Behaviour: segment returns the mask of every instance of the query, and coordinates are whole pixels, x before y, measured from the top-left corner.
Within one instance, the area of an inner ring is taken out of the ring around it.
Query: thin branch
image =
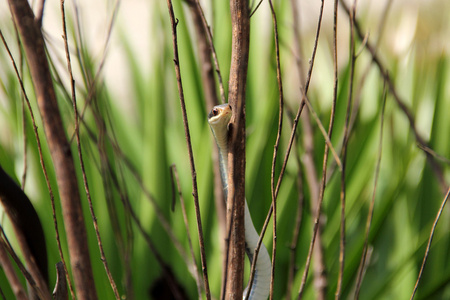
[[[309,87],[316,55],[323,14],[324,1],[322,0],[318,21],[315,40],[309,67],[305,84],[305,88],[302,92],[302,96],[297,113],[293,122],[290,138],[280,173],[278,178],[277,185],[275,191],[275,197],[277,197],[281,184],[286,168],[292,147],[299,119],[305,105],[305,100]],[[255,256],[258,253],[262,243],[263,238],[267,229],[273,210],[272,204],[267,214],[258,242],[258,244],[255,250]]]
[[[382,77],[387,84],[392,95],[394,99],[399,107],[403,112],[407,118],[409,123],[410,128],[413,133],[418,144],[423,145],[421,146],[429,147],[427,143],[421,134],[417,130],[414,116],[403,100],[398,93],[394,84],[390,77],[388,69],[384,66],[376,52],[376,47],[372,46],[371,41],[367,41],[365,49],[369,51],[372,57],[372,61],[378,68]],[[444,194],[447,188],[446,183],[442,169],[436,161],[433,156],[427,153],[426,158],[437,178],[442,192]],[[354,24],[354,28],[356,33],[360,40],[364,40],[365,36],[362,31],[358,21],[355,18]],[[340,1],[340,3],[349,17],[351,17],[351,13],[349,8],[344,1]]]
[[[50,295],[47,288],[39,285],[34,279],[40,280],[39,277],[33,276],[35,275],[30,274],[23,264],[18,256],[14,250],[8,238],[7,237],[3,227],[0,224],[0,243],[2,244],[0,247],[4,247],[12,258],[30,286],[32,290],[39,299],[50,299]],[[29,253],[23,253],[25,255]]]
[[[185,203],[182,195],[180,183],[177,170],[175,165],[172,165],[170,169],[171,170],[172,180],[174,182],[176,182],[177,189],[180,201],[186,232],[187,237],[190,251],[194,269],[196,275],[195,278],[199,300],[201,300],[202,299],[201,290],[202,287],[201,282],[199,275],[195,258],[195,254],[193,249],[191,237],[189,230],[189,226],[188,219],[186,211]]]
[[[199,1],[189,2],[196,32],[199,57],[199,65],[202,79],[206,105],[207,110],[205,114],[211,110],[215,106],[219,104],[219,99],[217,93],[216,83],[214,75],[214,69],[212,60],[213,56],[218,71],[218,62],[212,42],[212,38],[209,26],[206,24],[206,20],[200,5]],[[220,249],[223,257],[222,274],[222,281],[225,277],[224,274],[226,269],[225,248],[226,218],[226,202],[220,174],[219,151],[216,143],[213,138],[211,141],[212,147],[212,158],[214,182],[214,198],[219,228],[219,233]],[[222,85],[220,71],[216,74],[220,75],[218,83]],[[223,95],[222,101],[225,101],[225,96]],[[223,90],[223,86],[220,88]]]
[[[417,280],[415,284],[414,289],[410,298],[410,300],[413,300],[415,295],[425,267],[426,262],[428,258],[429,252],[434,235],[437,224],[443,211],[448,199],[450,195],[450,186],[447,190],[447,191],[446,195],[442,202],[439,210],[433,223],[428,242],[423,259],[422,263]]]
[[[304,291],[305,286],[311,260],[311,256],[314,248],[315,242],[316,237],[319,230],[319,224],[321,212],[321,208],[323,201],[326,184],[327,168],[329,148],[328,144],[325,144],[325,148],[324,153],[322,169],[322,182],[319,194],[319,198],[316,209],[315,216],[314,224],[313,233],[309,249],[301,284],[298,295],[298,299],[301,299]],[[333,101],[328,131],[328,135],[331,140],[331,138],[334,124],[336,104],[337,92],[337,85],[338,81],[336,73],[337,73],[337,60],[336,56],[334,60],[335,68],[335,77],[333,91]],[[337,52],[334,53],[337,55]],[[323,0],[322,5],[323,7]]]
[[[250,18],[253,16],[260,6],[262,4],[263,0],[260,0],[256,6],[250,14],[249,17]]]
[[[167,0],[168,9],[172,28],[172,35],[174,55],[174,63],[181,108],[185,133],[189,156],[189,161],[191,170],[193,194],[199,239],[203,279],[204,280],[206,297],[209,300],[211,297],[208,279],[207,270],[205,249],[202,225],[198,198],[197,183],[197,179],[190,135],[183,90],[180,69],[180,65],[178,53],[177,34],[176,30],[178,22],[175,18],[171,0]]]
[[[75,81],[73,75],[68,43],[67,34],[65,12],[64,6],[65,0],[61,0],[61,11],[63,31],[63,37],[66,55],[67,62],[67,66],[69,74],[73,107],[74,111],[75,127],[75,131],[77,146],[77,150],[79,158],[83,181],[91,215],[95,231],[101,258],[111,286],[113,290],[115,296],[117,300],[119,300],[120,296],[115,282],[109,269],[106,257],[104,252],[98,225],[93,206],[87,179],[82,153],[79,132],[79,118],[77,104],[76,100]]]
[[[45,53],[44,40],[39,27],[35,24],[32,10],[26,0],[9,0],[13,16],[21,35],[33,82],[38,105],[41,115],[55,171],[55,175],[59,190],[64,218],[65,226],[75,285],[79,299],[97,299],[97,293],[94,280],[87,239],[87,235],[81,203],[74,163],[72,153],[67,139],[58,105],[47,58]]]
[[[20,280],[17,275],[13,265],[9,258],[6,246],[2,239],[0,242],[0,264],[3,271],[8,281],[16,299],[21,300],[28,300],[28,298],[24,288]]]
[[[301,165],[300,157],[297,153],[295,156],[298,166],[297,179],[298,196],[296,216],[294,229],[292,233],[292,240],[289,247],[290,253],[288,267],[288,275],[286,293],[286,299],[291,299],[292,287],[294,282],[295,272],[297,271],[296,260],[297,246],[299,239],[302,220],[304,201],[303,175]],[[297,148],[296,145],[297,138],[294,141],[294,148]]]
[[[350,134],[349,127],[350,117],[353,98],[353,93],[354,75],[356,58],[355,53],[355,49],[353,25],[353,18],[351,18],[350,25],[350,59],[351,63],[350,70],[350,77],[348,97],[347,105],[344,128],[343,140],[341,152],[342,161],[341,172],[341,180],[340,203],[341,207],[340,222],[339,271],[337,285],[335,293],[335,298],[336,300],[340,299],[342,291],[342,286],[344,277],[345,261],[345,245],[346,237],[345,233],[346,225],[345,211],[346,203],[346,172],[347,148]],[[338,76],[337,55],[337,25],[338,1],[334,0],[334,28],[333,32],[334,56],[334,69],[335,83],[337,87]],[[353,8],[353,13],[355,13],[356,7],[356,0],[355,0]]]
[[[34,132],[38,150],[40,163],[46,183],[49,194],[52,210],[52,214],[55,231],[55,237],[57,242],[58,250],[61,260],[65,266],[66,274],[69,285],[70,291],[71,289],[72,298],[75,298],[72,284],[66,265],[62,249],[56,213],[55,203],[53,190],[51,186],[46,166],[44,160],[41,144],[33,111],[31,107],[31,104],[27,95],[25,89],[22,79],[19,73],[14,59],[0,29],[0,36],[5,47],[9,55],[13,65],[16,75],[18,79],[25,102],[29,111],[32,123],[33,131]]]
[[[417,148],[418,147],[429,155],[430,155],[445,163],[450,165],[450,159],[449,159],[446,157],[437,153],[432,149],[425,145],[419,144],[417,144]]]
[[[308,108],[308,109],[316,122],[325,140],[325,142],[331,151],[334,158],[338,166],[340,171],[342,171],[342,163],[340,158],[331,142],[330,138],[324,127],[317,114],[312,106],[311,102],[309,101],[308,97],[305,96],[305,103],[307,104]]]
[[[227,102],[226,99],[224,87],[222,78],[220,70],[219,63],[215,49],[212,33],[209,25],[208,24],[199,0],[194,0],[195,8],[194,10],[196,15],[200,18],[203,25],[203,29],[208,41],[211,53],[215,66],[215,70],[218,78],[221,100],[222,104]]]
[[[246,134],[245,121],[245,100],[249,52],[250,36],[250,25],[248,1],[244,0],[230,0],[230,9],[232,32],[231,57],[229,80],[229,92],[228,97],[229,103],[232,109],[232,115],[229,126],[230,130],[229,138],[228,159],[228,185],[227,208],[227,223],[230,227],[231,232],[228,241],[229,249],[227,253],[229,261],[226,282],[226,299],[242,299],[244,264],[245,234],[244,210],[245,204],[245,166],[246,160],[245,149],[245,138]]]
[[[369,243],[369,235],[373,217],[375,198],[378,181],[380,169],[382,153],[382,148],[383,134],[384,122],[385,108],[387,92],[385,87],[383,95],[383,100],[382,105],[380,125],[380,134],[378,148],[378,152],[377,163],[374,177],[374,184],[372,193],[372,197],[368,213],[366,224],[364,244],[356,282],[356,285],[354,298],[359,300],[359,294],[364,272],[367,264],[366,262],[368,257]]]

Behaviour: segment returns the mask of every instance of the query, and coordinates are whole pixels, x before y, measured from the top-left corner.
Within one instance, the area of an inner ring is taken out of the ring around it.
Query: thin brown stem
[[[84,224],[84,219],[78,185],[72,153],[67,139],[58,105],[44,45],[42,33],[34,20],[33,11],[26,0],[10,0],[11,10],[21,35],[33,82],[36,96],[55,171],[64,216],[65,226],[75,285],[80,299],[97,299],[97,293],[94,280],[88,246],[86,228]]]
[[[273,216],[273,236],[272,259],[271,281],[270,284],[270,299],[273,300],[274,287],[275,265],[276,260],[277,220],[277,216],[276,214],[277,210],[275,190],[275,170],[278,151],[281,135],[283,120],[283,112],[284,102],[283,87],[281,75],[280,52],[279,46],[278,27],[277,19],[275,11],[273,5],[272,0],[269,0],[269,3],[271,11],[274,29],[274,34],[276,57],[277,75],[277,79],[279,98],[279,109],[278,126],[277,135],[274,147],[271,172],[271,192],[272,196]],[[254,259],[256,262],[256,255]]]
[[[294,229],[292,233],[292,240],[289,247],[290,253],[288,267],[288,275],[286,293],[287,300],[291,299],[292,290],[295,274],[297,268],[296,263],[297,245],[299,240],[302,217],[304,202],[303,176],[301,165],[300,157],[297,153],[295,156],[297,162],[298,168],[297,184],[298,194],[297,209]],[[294,148],[296,148],[296,144],[297,138],[294,141]]]
[[[368,40],[364,49],[367,49],[372,57],[372,61],[378,68],[382,77],[387,84],[390,92],[397,104],[408,120],[410,128],[413,133],[418,144],[429,148],[429,146],[422,135],[417,130],[414,116],[403,100],[398,93],[394,83],[391,79],[388,70],[381,61],[376,51],[376,48]],[[441,166],[436,161],[433,156],[427,153],[426,158],[438,180],[442,193],[445,193],[447,186]],[[358,20],[354,19],[354,29],[356,34],[360,40],[364,40],[365,35],[364,35]],[[351,17],[351,12],[345,1],[340,1],[340,3],[349,17]]]
[[[309,88],[315,59],[322,21],[324,3],[322,0],[318,21],[315,40],[313,48],[309,67],[305,84],[305,88],[302,92],[301,100],[299,106],[298,110],[293,122],[291,133],[287,148],[281,169],[278,179],[277,184],[275,191],[275,197],[277,197],[281,184],[286,168],[289,157],[291,152],[294,139],[298,123],[302,112],[305,105],[305,98],[307,94]],[[273,210],[272,204],[267,214],[258,242],[258,244],[255,250],[255,256],[257,252],[258,253],[262,243],[263,238],[267,229]]]
[[[58,250],[61,260],[65,266],[66,274],[69,285],[70,291],[71,289],[72,298],[75,298],[74,290],[67,268],[62,249],[57,220],[56,213],[55,203],[53,190],[51,186],[46,166],[44,160],[41,144],[33,111],[31,107],[31,104],[27,95],[25,89],[22,79],[19,73],[14,59],[12,55],[0,29],[0,36],[5,47],[9,55],[11,60],[17,77],[21,88],[22,94],[25,100],[31,118],[33,130],[36,140],[39,156],[41,166],[46,183],[49,194],[52,210],[52,214],[55,231],[55,237],[57,242]]]
[[[207,270],[205,249],[203,233],[197,189],[197,179],[190,135],[183,90],[180,68],[180,63],[178,54],[177,31],[177,27],[178,21],[175,17],[171,0],[167,0],[168,9],[171,23],[174,57],[174,63],[181,108],[182,112],[185,135],[189,156],[189,161],[191,170],[193,195],[194,201],[199,239],[203,279],[204,280],[206,297],[209,300],[211,297],[208,279]]]
[[[37,296],[37,299],[43,299],[47,300],[51,299],[50,294],[47,287],[40,286],[40,284],[35,281],[35,279],[39,280],[39,278],[30,273],[25,267],[16,253],[13,248],[8,238],[7,237],[3,227],[0,224],[0,243],[2,244],[0,247],[4,247],[12,258],[30,286],[32,290],[30,299],[35,297],[33,296]],[[30,253],[22,253],[26,255]]]
[[[215,66],[215,70],[218,78],[220,94],[221,98],[220,98],[222,103],[227,103],[226,99],[224,87],[222,78],[220,70],[219,63],[215,49],[212,33],[210,27],[207,22],[202,8],[200,3],[199,0],[194,0],[195,6],[195,12],[200,18],[203,25],[205,35],[206,35],[207,39]]]
[[[323,157],[322,174],[321,187],[320,188],[319,197],[316,208],[314,223],[313,233],[309,249],[301,284],[298,295],[298,299],[301,299],[303,295],[304,289],[306,285],[306,280],[308,275],[309,267],[311,262],[311,258],[315,243],[316,238],[319,231],[320,223],[321,208],[323,201],[326,184],[327,168],[329,149],[329,145],[325,144],[324,156]],[[335,73],[335,77],[333,91],[333,101],[328,131],[328,135],[331,140],[334,123],[336,105],[337,91],[337,76]],[[337,60],[335,56],[335,71],[337,68]],[[323,0],[322,5],[323,7]]]
[[[7,248],[2,239],[0,242],[0,264],[5,275],[9,283],[14,295],[17,300],[28,300],[28,298],[24,288],[15,270],[13,265],[8,256]]]
[[[375,202],[376,191],[379,175],[381,162],[382,152],[383,131],[384,125],[384,121],[386,98],[386,88],[385,88],[382,105],[380,125],[380,134],[378,146],[378,152],[377,163],[374,178],[374,184],[372,193],[372,197],[367,218],[366,225],[364,243],[363,250],[360,263],[357,277],[356,282],[355,293],[354,298],[359,300],[359,294],[364,272],[367,265],[366,261],[368,260],[369,250],[369,235],[372,222]]]
[[[97,221],[92,203],[92,201],[85,170],[85,167],[82,154],[80,138],[79,131],[79,119],[76,96],[75,87],[75,81],[73,75],[71,62],[68,41],[67,36],[66,21],[64,5],[64,0],[61,0],[61,11],[63,31],[63,36],[65,51],[66,53],[67,65],[70,81],[72,101],[73,105],[74,113],[75,133],[77,146],[77,150],[79,158],[83,181],[91,215],[93,222],[101,258],[111,286],[113,290],[115,296],[117,300],[119,300],[120,296],[117,287],[110,271],[104,251],[102,242]]]
[[[175,165],[171,166],[172,179],[176,184],[176,186],[178,193],[180,201],[185,227],[187,237],[192,260],[195,274],[196,274],[195,278],[199,300],[203,299],[202,298],[201,291],[201,281],[199,275],[195,258],[195,254],[193,249],[191,237],[189,230],[189,226],[184,199],[182,194],[181,189],[178,173]]]
[[[345,226],[346,222],[345,215],[346,193],[346,171],[347,151],[347,147],[350,133],[349,128],[351,109],[353,98],[353,92],[354,74],[356,57],[355,54],[355,47],[352,21],[350,21],[350,59],[351,63],[350,70],[350,80],[346,114],[344,128],[343,140],[341,154],[342,159],[341,174],[341,182],[340,201],[341,207],[340,224],[339,269],[337,287],[335,293],[335,299],[337,300],[341,297],[344,274],[345,262]],[[338,1],[334,0],[334,28],[333,32],[334,54],[334,69],[335,83],[337,87],[338,76],[337,53],[337,21]],[[356,8],[356,0],[354,6],[354,13]]]
[[[431,245],[434,235],[437,224],[443,211],[448,199],[449,199],[450,195],[450,186],[447,190],[446,196],[444,198],[442,202],[439,210],[433,223],[426,249],[418,276],[413,290],[410,300],[413,300],[417,291],[423,272],[424,269],[428,258]]]
[[[213,57],[218,71],[218,63],[213,44],[210,29],[206,21],[202,10],[199,1],[189,2],[196,32],[199,57],[199,62],[207,110],[205,114],[210,111],[213,107],[219,104],[212,60]],[[225,248],[226,220],[226,202],[220,174],[219,151],[216,143],[213,138],[211,141],[212,147],[212,158],[214,181],[214,198],[219,228],[219,235],[220,247],[223,259],[222,270],[222,281],[226,280],[224,274],[226,269]],[[219,84],[223,85],[221,81],[221,75],[219,78]],[[224,94],[222,101],[225,101]],[[220,75],[220,71],[216,74]],[[224,90],[222,85],[221,90]]]

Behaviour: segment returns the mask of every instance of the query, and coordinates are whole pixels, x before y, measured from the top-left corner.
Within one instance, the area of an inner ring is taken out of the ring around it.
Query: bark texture
[[[232,51],[229,82],[229,88],[228,101],[232,108],[233,114],[230,124],[230,135],[228,159],[229,160],[227,214],[227,223],[230,229],[228,259],[228,264],[226,294],[226,299],[242,299],[243,286],[244,258],[245,243],[244,224],[245,184],[245,103],[246,82],[248,65],[250,24],[248,2],[245,0],[230,0],[230,6],[232,29]]]
[[[97,295],[94,282],[87,242],[87,237],[74,163],[69,143],[66,136],[57,102],[54,88],[44,47],[44,42],[39,22],[35,20],[32,10],[26,0],[9,0],[11,10],[19,31],[32,77],[39,108],[56,175],[62,207],[72,269],[78,299],[97,299]]]

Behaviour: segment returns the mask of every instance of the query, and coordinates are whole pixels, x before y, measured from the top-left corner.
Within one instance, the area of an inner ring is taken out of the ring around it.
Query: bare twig
[[[374,184],[371,201],[367,218],[366,224],[364,244],[356,282],[355,294],[354,298],[359,300],[359,294],[364,272],[367,264],[366,261],[367,261],[369,246],[369,235],[373,217],[374,208],[376,191],[379,175],[381,162],[382,152],[383,131],[384,125],[384,119],[386,99],[386,88],[383,97],[380,125],[380,134],[378,148],[378,155],[376,168],[374,177]]]
[[[180,71],[180,64],[178,54],[177,34],[176,29],[178,22],[175,18],[171,0],[167,0],[168,9],[172,28],[172,33],[174,56],[174,61],[175,71],[177,79],[177,83],[179,94],[186,140],[188,149],[192,180],[192,184],[194,203],[196,214],[197,224],[199,239],[203,279],[204,280],[206,297],[207,299],[211,298],[208,279],[204,241],[198,196],[197,185],[197,179],[190,135],[185,103],[182,83]]]
[[[298,295],[298,299],[302,298],[305,286],[311,260],[311,256],[314,248],[315,242],[316,237],[319,230],[320,217],[321,213],[321,208],[323,200],[326,183],[327,166],[329,149],[329,145],[325,143],[325,148],[324,153],[322,169],[322,183],[320,188],[319,197],[317,204],[315,215],[313,233],[309,249],[301,284]],[[337,93],[337,59],[336,56],[334,60],[335,68],[335,77],[333,91],[333,101],[328,131],[328,135],[330,139],[332,134],[334,122],[335,114],[336,103]],[[323,8],[323,0],[322,2],[322,10]],[[337,52],[334,53],[337,55]]]
[[[262,3],[263,1],[264,0],[260,0],[256,6],[250,14],[249,17],[250,19],[258,9]]]
[[[347,105],[344,128],[343,140],[341,154],[342,159],[341,174],[341,181],[340,202],[341,206],[340,223],[339,269],[337,285],[335,293],[335,299],[338,300],[341,296],[345,264],[345,226],[346,222],[345,215],[346,193],[346,171],[347,151],[347,147],[350,133],[349,129],[349,125],[353,95],[354,72],[356,59],[352,17],[350,23],[350,58],[351,62],[350,71],[350,80]],[[337,53],[337,21],[338,1],[334,0],[334,28],[333,32],[334,54],[334,69],[335,83],[337,87],[338,76]],[[353,13],[355,13],[356,7],[356,0],[355,0],[353,8]]]
[[[440,160],[445,163],[450,165],[450,159],[437,153],[432,149],[425,145],[419,144],[417,144],[417,148],[418,147],[425,152],[430,155]]]
[[[318,23],[314,45],[311,58],[306,80],[304,90],[302,90],[302,95],[298,110],[294,119],[291,132],[290,138],[281,169],[278,179],[277,184],[275,191],[275,197],[277,197],[281,184],[286,168],[292,147],[298,123],[302,112],[305,105],[305,98],[307,94],[309,87],[311,79],[317,48],[321,26],[323,13],[324,2],[322,1],[319,14]],[[267,229],[273,210],[272,204],[267,214],[258,242],[258,244],[255,250],[255,256],[258,253],[262,243],[263,238]]]
[[[291,299],[292,288],[297,267],[295,261],[296,261],[297,245],[299,240],[301,221],[302,223],[302,217],[304,201],[303,176],[301,166],[301,162],[298,153],[295,157],[297,162],[298,168],[297,184],[298,192],[298,196],[296,216],[295,224],[294,229],[292,233],[292,239],[291,243],[289,247],[290,253],[288,267],[289,265],[286,293],[287,300]],[[296,148],[296,144],[297,138],[294,141],[294,148]]]
[[[115,296],[117,300],[119,300],[120,296],[116,285],[108,266],[107,260],[104,252],[98,225],[93,206],[87,179],[82,153],[79,132],[79,118],[77,104],[76,100],[75,81],[73,75],[68,43],[67,34],[65,13],[64,4],[64,0],[61,0],[61,11],[63,31],[63,37],[66,55],[68,71],[69,73],[72,100],[74,112],[75,133],[77,145],[77,150],[80,162],[81,172],[82,170],[83,181],[91,215],[93,222],[101,258],[111,286],[113,290]]]
[[[44,177],[47,185],[47,189],[49,193],[52,210],[52,214],[55,231],[55,237],[57,242],[58,250],[61,260],[65,266],[67,278],[72,295],[72,298],[74,298],[74,293],[72,284],[67,269],[63,253],[60,239],[57,219],[56,214],[55,204],[53,191],[50,182],[46,166],[44,161],[41,144],[33,111],[31,107],[31,104],[26,93],[24,85],[20,75],[17,68],[16,64],[7,44],[1,31],[0,32],[0,36],[5,47],[10,57],[17,77],[20,85],[25,102],[30,113],[33,129],[35,136],[38,150],[40,162]]]
[[[21,300],[28,300],[28,298],[24,288],[16,273],[16,271],[13,266],[11,261],[9,259],[7,250],[4,244],[3,240],[0,240],[0,264],[5,275],[9,282],[11,288],[13,292],[16,299]],[[3,299],[7,299],[4,296],[3,294]]]
[[[182,193],[177,170],[175,165],[171,165],[172,180],[176,183],[182,211],[188,242],[192,260],[195,273],[196,274],[195,279],[197,287],[198,296],[200,300],[202,299],[201,290],[201,281],[199,275],[195,258],[195,254],[193,249],[191,237],[189,230],[188,218],[187,216],[186,209]]]
[[[40,111],[52,159],[60,194],[71,261],[75,285],[79,299],[97,299],[97,294],[95,286],[88,247],[86,229],[84,225],[84,220],[74,163],[70,146],[67,140],[57,102],[54,88],[44,47],[44,41],[39,27],[35,24],[32,10],[26,0],[10,0],[11,10],[20,32],[30,69]]]
[[[215,49],[212,33],[210,27],[207,22],[202,8],[199,0],[194,0],[194,4],[195,8],[192,10],[195,11],[196,18],[198,17],[201,21],[204,31],[200,36],[206,37],[209,44],[210,49],[209,49],[213,59],[215,66],[215,70],[218,78],[220,94],[221,98],[220,98],[222,103],[227,103],[226,99],[224,87],[222,78],[220,70],[219,63]]]
[[[49,300],[50,298],[50,294],[46,286],[40,286],[40,284],[35,281],[35,279],[40,280],[39,275],[37,278],[34,274],[30,274],[22,263],[19,257],[18,257],[4,231],[3,227],[0,224],[0,243],[1,243],[0,247],[4,247],[12,258],[16,264],[19,269],[26,279],[32,290],[38,298],[38,299],[42,299]],[[29,255],[30,253],[25,252],[24,255]]]
[[[219,99],[217,95],[216,83],[214,75],[214,69],[212,63],[212,57],[214,57],[217,71],[219,66],[212,42],[212,37],[209,27],[206,23],[199,1],[189,2],[192,14],[197,37],[197,41],[199,57],[199,62],[204,91],[207,110],[205,114],[210,111],[213,107],[219,104]],[[226,202],[220,174],[219,151],[216,143],[213,138],[211,141],[212,147],[212,158],[214,181],[214,197],[218,223],[219,225],[219,235],[220,247],[223,258],[222,273],[222,280],[225,280],[224,273],[226,269],[225,248],[226,218]],[[220,75],[218,83],[222,85],[220,71],[216,74]],[[222,101],[225,101],[225,96],[223,95]]]
[[[228,99],[233,112],[230,123],[230,127],[231,133],[229,137],[228,162],[228,186],[227,209],[227,224],[230,228],[230,235],[228,241],[228,250],[227,254],[229,263],[227,267],[226,288],[226,299],[242,299],[244,262],[245,237],[244,230],[245,180],[245,164],[246,160],[245,151],[245,95],[249,53],[250,33],[250,23],[248,2],[245,0],[230,0],[230,9],[232,30],[231,59],[229,81],[229,90]]]
[[[371,41],[367,41],[365,48],[369,51],[372,57],[372,61],[378,68],[382,77],[387,84],[392,95],[394,99],[399,107],[403,112],[407,118],[409,123],[410,128],[413,133],[418,144],[428,147],[427,143],[423,137],[417,130],[414,116],[403,100],[398,93],[393,81],[390,78],[388,69],[384,66],[376,52],[376,47],[372,46]],[[445,193],[447,187],[445,179],[442,170],[440,166],[436,161],[433,156],[427,153],[426,158],[437,178],[439,182],[442,193]],[[362,31],[358,21],[355,18],[354,23],[354,28],[355,32],[360,40],[364,40],[365,36]],[[339,1],[347,15],[350,17],[351,15],[350,9],[344,1]]]
[[[450,186],[447,190],[446,196],[444,198],[442,202],[439,210],[433,223],[429,238],[425,252],[420,270],[418,276],[417,280],[415,284],[414,289],[410,298],[410,300],[414,299],[414,297],[418,288],[419,283],[421,279],[429,253],[429,252],[434,235],[437,224],[443,211],[448,199],[450,195]]]
[[[273,23],[274,29],[274,35],[276,55],[277,77],[278,88],[279,98],[279,111],[278,126],[277,135],[274,147],[274,151],[273,155],[271,173],[271,189],[273,212],[273,235],[272,258],[272,268],[271,272],[270,293],[270,299],[273,300],[274,286],[275,267],[276,257],[277,221],[277,216],[276,214],[277,210],[275,190],[275,170],[276,162],[281,135],[283,120],[283,114],[284,100],[282,80],[281,76],[280,55],[278,32],[278,27],[276,14],[273,5],[272,0],[269,0],[270,9],[271,9]],[[256,261],[256,255],[253,261]]]

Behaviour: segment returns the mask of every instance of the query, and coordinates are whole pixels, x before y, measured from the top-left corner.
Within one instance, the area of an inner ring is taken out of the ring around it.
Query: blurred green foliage
[[[136,299],[148,299],[153,285],[163,272],[124,203],[128,201],[163,259],[191,299],[197,299],[196,285],[185,260],[179,253],[162,225],[146,191],[150,193],[177,238],[188,253],[188,242],[179,200],[171,212],[173,192],[169,167],[174,164],[179,172],[197,264],[200,258],[189,164],[173,65],[172,36],[165,2],[150,1],[145,6],[149,13],[148,28],[135,29],[143,40],[150,39],[151,51],[145,56],[138,50],[120,12],[133,4],[124,2],[118,7],[119,21],[113,24],[113,34],[119,41],[121,58],[126,63],[116,70],[106,51],[104,63],[109,71],[126,74],[122,89],[125,98],[116,94],[117,87],[104,74],[102,56],[95,51],[91,40],[84,38],[89,30],[69,7],[68,17],[72,58],[76,63],[76,81],[78,106],[81,112],[87,106],[80,132],[88,181],[107,259],[120,292]],[[354,87],[354,124],[349,139],[346,174],[346,258],[342,298],[352,298],[363,246],[366,220],[373,191],[381,125],[384,129],[381,165],[376,194],[372,226],[369,237],[370,255],[361,290],[361,299],[408,299],[413,291],[433,222],[444,196],[436,176],[419,147],[404,112],[396,104],[391,93],[387,93],[384,124],[380,124],[385,84],[364,45],[358,39]],[[379,37],[378,52],[397,90],[414,116],[417,130],[429,143],[429,147],[448,160],[436,159],[449,183],[450,134],[450,47],[445,42],[450,27],[437,0],[403,12],[393,5],[388,12],[383,35],[379,26],[383,14],[365,2],[359,6],[357,18],[363,28],[370,28],[369,40],[373,45]],[[278,94],[273,27],[268,3],[264,2],[251,20],[251,40],[247,87],[247,163],[246,184],[247,196],[255,227],[261,229],[271,202],[270,173],[278,119]],[[188,6],[176,0],[174,4],[177,19],[181,69],[196,168],[210,284],[213,296],[219,299],[222,257],[220,251],[217,219],[214,207],[211,152],[212,138],[205,118],[210,108],[205,105],[195,35]],[[24,170],[24,141],[26,145],[27,162],[25,191],[32,201],[43,223],[51,268],[60,260],[56,244],[49,196],[41,168],[29,112],[22,113],[23,100],[19,84],[6,51],[0,51],[0,164],[20,184]],[[306,72],[312,49],[318,8],[299,3],[307,16],[301,31],[301,57],[295,57],[291,7],[288,1],[276,1],[275,5],[278,21],[285,106],[296,112],[301,96],[296,59],[300,59]],[[274,299],[292,298],[286,293],[289,253],[299,196],[297,155],[302,160],[305,154],[301,122],[297,131],[298,142],[292,152],[278,197],[278,227]],[[447,206],[439,222],[416,299],[450,299],[450,212]],[[322,237],[328,280],[328,299],[334,298],[339,269],[340,173],[330,155],[328,178],[322,210],[325,221]],[[332,15],[325,13],[308,96],[326,129],[331,109],[333,85]],[[338,60],[339,74],[333,144],[339,152],[342,142],[350,78],[348,18],[339,9],[338,36]],[[231,51],[231,26],[227,1],[213,1],[205,12],[212,29],[226,91]],[[60,108],[68,138],[73,136],[74,120],[62,43],[46,34]],[[303,179],[305,200],[295,263],[296,269],[292,297],[298,293],[311,237],[313,220],[307,182]],[[65,257],[68,261],[62,216],[52,164],[38,112],[26,63],[22,69],[25,86],[36,118],[45,161],[56,198],[56,210]],[[96,284],[101,299],[112,299],[113,295],[101,261],[86,198],[82,197]],[[316,123],[312,120],[317,177],[320,181],[325,141]],[[12,21],[3,19],[0,26],[18,65],[21,58]],[[284,122],[276,169],[279,174],[292,127],[292,115],[284,113]],[[0,271],[0,287],[7,300],[13,297],[6,276]],[[311,270],[305,292],[305,299],[316,298]],[[270,224],[264,242],[269,249],[272,245],[272,228]],[[2,217],[2,225],[13,239],[14,234],[6,217]],[[84,196],[78,158],[75,154],[80,188]],[[402,48],[400,37],[409,35],[411,40]],[[403,31],[407,22],[413,22],[413,30]],[[105,12],[111,18],[114,9],[109,4]],[[72,138],[72,153],[76,153],[76,141]],[[435,23],[424,23],[430,16],[434,16]],[[108,41],[106,33],[97,39]],[[55,274],[51,271],[51,283],[55,283]]]

